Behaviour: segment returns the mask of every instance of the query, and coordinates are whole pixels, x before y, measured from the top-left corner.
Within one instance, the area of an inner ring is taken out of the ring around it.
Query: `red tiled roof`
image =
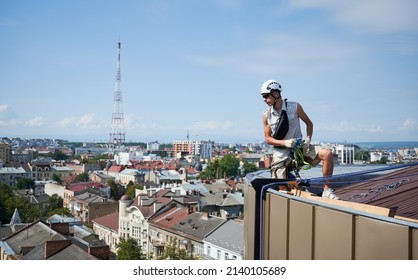
[[[188,209],[177,208],[175,207],[149,220],[149,223],[165,228],[170,228],[174,225],[178,223],[182,220],[187,217],[189,213]]]
[[[116,165],[112,165],[109,169],[108,171],[113,172],[120,172],[124,170],[124,166]]]
[[[119,218],[119,213],[117,212],[113,212],[113,213],[106,215],[92,220],[95,222],[103,226],[110,228],[115,231],[118,232]]]

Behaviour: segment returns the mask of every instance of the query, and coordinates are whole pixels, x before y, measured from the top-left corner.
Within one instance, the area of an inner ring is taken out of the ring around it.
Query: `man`
[[[311,166],[317,166],[321,161],[323,162],[322,173],[324,177],[331,176],[333,172],[334,163],[333,162],[333,155],[330,150],[322,148],[318,148],[310,144],[313,132],[313,124],[312,122],[299,103],[283,100],[281,95],[282,91],[281,85],[276,80],[268,80],[261,85],[261,94],[265,103],[270,107],[263,112],[263,123],[265,139],[267,144],[274,146],[273,158],[271,167],[272,177],[283,179],[287,178],[288,174],[291,170],[291,149],[295,148],[298,138],[302,138],[300,119],[306,124],[306,137],[303,142],[302,147],[304,158]],[[340,199],[334,193],[328,184],[324,184],[323,188],[322,197],[333,199]]]

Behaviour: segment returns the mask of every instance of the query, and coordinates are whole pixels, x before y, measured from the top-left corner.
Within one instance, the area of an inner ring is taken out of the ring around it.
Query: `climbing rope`
[[[299,172],[301,169],[306,170],[310,169],[311,165],[307,162],[305,160],[302,146],[303,142],[301,138],[298,138],[295,147],[291,149],[291,153],[290,156],[292,160],[292,167],[295,174],[298,179],[300,179],[300,175]]]

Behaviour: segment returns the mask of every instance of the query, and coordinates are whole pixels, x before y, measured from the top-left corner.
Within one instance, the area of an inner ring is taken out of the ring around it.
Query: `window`
[[[225,260],[227,260],[229,259],[229,255],[226,251],[224,256],[225,258]]]
[[[207,246],[207,255],[210,256],[211,254],[211,247],[209,246]]]
[[[221,252],[218,248],[217,253],[217,259],[220,260],[221,258]]]

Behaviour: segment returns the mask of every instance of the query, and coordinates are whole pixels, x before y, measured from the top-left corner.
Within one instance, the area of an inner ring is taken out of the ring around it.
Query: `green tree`
[[[87,172],[84,172],[76,176],[75,182],[88,182],[89,180],[89,176]]]
[[[239,169],[238,171],[239,165],[239,159],[233,154],[229,154],[221,158],[219,166],[221,173],[221,177],[233,177],[238,175]]]
[[[0,183],[0,223],[7,224],[9,223],[13,213],[14,209],[10,211],[12,202],[13,196],[13,192],[12,188],[7,185],[3,183]]]
[[[257,164],[251,163],[250,163],[246,160],[245,159],[242,166],[243,172],[242,176],[243,175],[244,176],[249,173],[257,171],[258,169],[256,165]]]
[[[372,162],[370,163],[372,164],[386,164],[388,162],[388,158],[384,156],[382,157],[380,158],[382,159]]]
[[[66,154],[59,150],[55,150],[53,155],[52,156],[53,159],[56,160],[64,160],[68,159],[68,156]]]
[[[35,186],[35,181],[33,179],[27,178],[22,178],[18,180],[17,185],[16,184],[17,189],[29,189]]]
[[[59,184],[63,183],[62,182],[62,180],[60,176],[61,175],[56,174],[58,173],[53,173],[51,179],[52,177],[52,180],[58,183]]]
[[[107,183],[111,190],[111,197],[116,200],[119,200],[122,195],[124,195],[125,191],[124,187],[119,185],[113,180],[108,180]]]
[[[362,150],[358,151],[355,155],[355,160],[364,161],[369,161],[370,159],[370,153],[369,151]]]
[[[206,168],[202,171],[200,175],[200,179],[204,180],[207,179],[214,179],[220,177],[218,176],[219,170],[219,165],[220,159],[218,158],[213,158],[208,164]]]
[[[132,185],[128,187],[125,193],[127,195],[132,199],[136,198],[135,197],[135,194],[137,189],[142,190],[144,189],[144,186],[138,185]]]
[[[136,240],[130,237],[127,239],[122,238],[118,244],[117,245],[117,259],[120,260],[144,260],[148,259],[146,257],[142,252],[141,248],[138,244]]]
[[[198,259],[198,258],[188,253],[185,249],[181,248],[178,242],[177,238],[174,238],[165,246],[162,253],[157,259],[160,260],[194,260]]]

